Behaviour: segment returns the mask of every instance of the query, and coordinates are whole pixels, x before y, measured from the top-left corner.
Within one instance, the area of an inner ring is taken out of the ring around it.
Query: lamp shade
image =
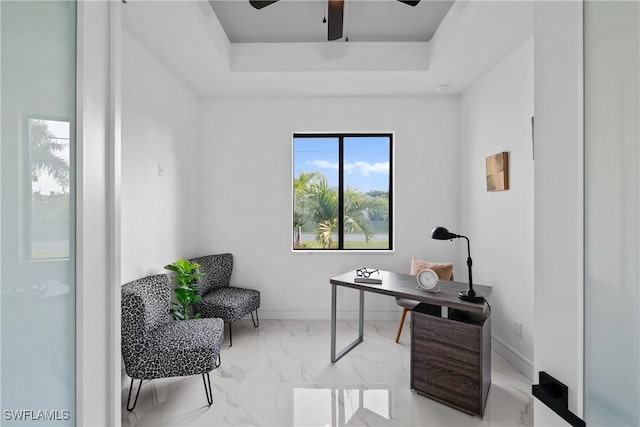
[[[449,232],[447,228],[440,226],[438,226],[432,230],[431,236],[433,239],[440,240],[450,240],[459,237],[459,236],[453,233]]]

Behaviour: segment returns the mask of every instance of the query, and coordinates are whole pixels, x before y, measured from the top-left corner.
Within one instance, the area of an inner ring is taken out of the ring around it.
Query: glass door
[[[625,426],[640,426],[640,142],[640,3],[633,1],[584,1],[585,111],[585,267],[584,414],[587,425]]]
[[[75,425],[75,170],[76,2],[69,1],[0,1],[0,106],[1,122],[0,183],[1,187],[0,308],[1,347],[0,360],[1,401],[1,425]]]

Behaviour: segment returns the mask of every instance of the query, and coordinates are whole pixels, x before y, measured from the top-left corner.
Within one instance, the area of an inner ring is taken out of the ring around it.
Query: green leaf
[[[172,310],[171,313],[176,320],[184,320],[184,316],[181,311],[176,310]]]
[[[167,265],[163,268],[165,269],[173,271],[178,271],[177,267],[171,264]]]
[[[174,290],[178,302],[173,304],[172,314],[176,319],[183,320],[189,318],[189,307],[195,303],[201,301],[202,297],[199,294],[199,287],[196,281],[205,274],[197,270],[201,267],[198,263],[193,263],[185,259],[179,259],[174,262],[165,266],[165,269],[174,272],[172,278],[177,284]]]
[[[179,301],[183,303],[187,301],[190,297],[192,293],[190,289],[186,289],[179,287],[178,287],[174,289],[174,291]]]

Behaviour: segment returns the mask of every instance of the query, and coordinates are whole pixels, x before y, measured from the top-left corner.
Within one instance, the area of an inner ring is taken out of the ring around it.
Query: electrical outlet
[[[160,163],[158,163],[158,176],[160,177],[164,176],[164,166]]]
[[[514,332],[517,337],[522,338],[522,323],[518,321],[514,321]]]

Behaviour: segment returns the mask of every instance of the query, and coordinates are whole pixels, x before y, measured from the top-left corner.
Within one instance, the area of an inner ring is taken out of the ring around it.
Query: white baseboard
[[[267,310],[259,309],[259,315],[260,319],[279,320],[330,320],[330,312],[325,310],[310,311],[306,310]],[[391,310],[377,311],[365,310],[364,315],[364,320],[399,320],[402,309],[398,307],[398,310]],[[358,319],[359,312],[356,310],[338,310],[337,315],[337,319],[348,320],[353,320]]]
[[[492,349],[533,382],[534,370],[533,362],[520,353],[508,344],[496,336],[492,335]]]

